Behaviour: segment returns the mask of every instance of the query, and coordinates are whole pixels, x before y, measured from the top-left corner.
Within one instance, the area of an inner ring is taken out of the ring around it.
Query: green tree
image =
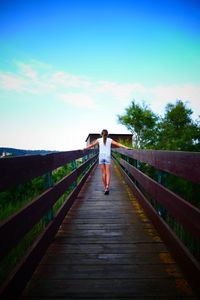
[[[187,108],[186,103],[178,99],[175,104],[169,103],[166,105],[164,117],[160,117],[150,110],[145,104],[141,105],[137,104],[133,101],[129,107],[125,109],[126,113],[123,115],[118,115],[118,122],[126,126],[129,131],[133,134],[134,147],[142,149],[161,149],[168,150],[191,151],[200,151],[200,120],[193,121],[192,117],[193,111],[189,108]]]
[[[157,125],[159,118],[156,114],[151,111],[144,103],[141,105],[137,104],[133,101],[132,101],[130,106],[124,110],[127,112],[123,115],[118,115],[118,122],[126,126],[129,131],[133,134],[133,146],[136,148],[153,148],[155,144],[158,137],[157,134],[158,127]]]
[[[200,151],[200,129],[198,121],[193,121],[191,116],[193,112],[190,108],[187,108],[185,103],[179,100],[174,104],[170,104],[172,103],[167,104],[164,117],[160,121],[159,126],[160,130],[159,131],[159,135],[157,147],[159,149],[171,150],[192,151]]]
[[[132,132],[135,139],[135,144],[138,148],[147,149],[159,149],[185,151],[200,151],[200,119],[195,122],[192,118],[192,110],[185,105],[180,99],[174,104],[168,103],[163,117],[159,117],[157,116],[145,106],[142,107],[132,102],[130,107],[126,108],[126,114],[118,117],[119,122],[127,127]],[[200,207],[199,197],[200,193],[200,186],[192,182],[166,172],[166,175],[165,183],[168,189],[179,195],[196,207]],[[156,210],[163,210],[165,220],[197,259],[200,259],[200,249],[197,242],[174,218],[153,199],[150,200]],[[139,167],[140,170],[156,181],[158,174],[156,169],[145,163],[141,163]]]

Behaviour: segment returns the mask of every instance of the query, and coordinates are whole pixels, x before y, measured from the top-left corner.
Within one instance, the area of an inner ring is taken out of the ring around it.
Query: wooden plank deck
[[[20,299],[107,299],[147,299],[166,299],[196,299],[191,289],[151,223],[147,218],[121,176],[115,165],[112,165],[110,195],[104,195],[101,180],[101,175],[99,166],[94,170],[80,193],[77,200],[73,206],[48,250],[23,293]]]

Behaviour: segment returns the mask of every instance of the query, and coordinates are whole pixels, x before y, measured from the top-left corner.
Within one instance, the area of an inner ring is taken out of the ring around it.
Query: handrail
[[[198,241],[200,241],[200,209],[194,206],[175,193],[171,191],[166,187],[151,178],[136,167],[131,164],[137,161],[146,163],[160,171],[168,172],[168,173],[176,175],[196,183],[200,183],[200,153],[171,151],[141,150],[134,150],[114,149],[112,153],[115,161],[118,165],[121,173],[151,220],[179,263],[189,281],[198,294],[200,294],[199,280],[200,276],[200,264],[190,251],[178,237],[170,227],[166,221],[166,213],[173,217],[181,225]],[[153,205],[155,201],[164,208],[163,218],[159,210]]]
[[[11,188],[25,182],[42,175],[59,167],[79,158],[81,158],[94,151],[94,150],[77,150],[73,151],[70,151],[54,153],[49,154],[45,155],[33,155],[13,157],[7,157],[0,159],[0,192]]]
[[[132,150],[116,149],[115,151],[122,154],[126,155],[126,156],[145,163],[149,164],[157,169],[174,174],[175,175],[192,181],[199,184],[200,182],[200,153],[198,152],[171,151],[159,150]]]
[[[7,253],[21,241],[21,240],[33,227],[53,206],[56,202],[72,184],[82,175],[82,177],[68,197],[67,197],[57,213],[49,223],[44,231],[38,238],[15,270],[11,274],[7,280],[3,284],[0,290],[0,295],[4,298],[10,298],[13,294],[17,297],[29,279],[53,238],[64,218],[77,196],[81,188],[92,170],[96,164],[97,160],[97,150],[79,150],[60,153],[56,153],[45,156],[33,156],[9,158],[0,160],[0,167],[3,166],[4,173],[1,172],[1,189],[5,190],[28,180],[24,175],[28,172],[28,179],[32,179],[76,159],[83,158],[85,155],[87,160],[69,174],[63,178],[53,186],[49,188],[16,213],[11,216],[0,224],[0,239],[1,243],[0,252],[1,261]],[[19,174],[16,180],[14,174]],[[2,177],[5,173],[5,178]],[[90,158],[87,157],[89,154]],[[34,165],[32,166],[33,161]]]
[[[147,191],[160,203],[171,213],[171,215],[181,222],[189,230],[190,230],[193,235],[200,241],[200,210],[189,203],[179,196],[169,190],[162,185],[157,182],[146,175],[136,168],[120,158],[120,164],[130,173],[134,176],[134,177],[142,186]]]
[[[0,248],[0,258],[2,258],[8,251],[14,247],[17,242],[41,219],[42,216],[50,210],[50,209],[75,180],[94,159],[93,157],[86,161],[86,162],[66,176],[51,188],[50,188],[43,193],[34,200],[4,222],[0,225],[0,236],[4,241]],[[9,236],[9,239],[6,238]],[[15,232],[15,234],[12,233]]]

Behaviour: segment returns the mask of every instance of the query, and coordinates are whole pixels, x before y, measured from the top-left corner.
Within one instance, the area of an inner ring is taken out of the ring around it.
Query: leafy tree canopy
[[[157,123],[158,119],[157,115],[152,112],[144,103],[141,105],[137,104],[133,101],[132,101],[130,106],[124,110],[127,112],[124,115],[118,116],[118,121],[122,124],[126,126],[128,130],[130,130],[133,135],[133,142],[135,147],[138,148],[151,147],[152,143],[156,142],[154,140],[156,137],[155,129],[157,128]]]
[[[133,145],[135,148],[148,149],[182,150],[185,151],[200,151],[200,121],[193,121],[192,116],[193,111],[189,108],[181,100],[177,100],[175,104],[167,103],[165,110],[164,117],[161,117],[156,114],[148,107],[143,103],[142,105],[138,104],[134,101],[132,101],[130,106],[125,109],[125,115],[118,115],[118,122],[126,126],[129,131],[133,134]]]

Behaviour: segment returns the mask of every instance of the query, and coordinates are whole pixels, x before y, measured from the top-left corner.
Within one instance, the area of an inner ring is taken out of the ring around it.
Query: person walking
[[[105,195],[108,195],[109,193],[110,179],[110,174],[111,154],[111,148],[112,146],[117,147],[121,147],[127,149],[131,149],[126,146],[120,143],[119,143],[112,139],[108,137],[108,131],[105,129],[103,129],[101,133],[102,138],[99,138],[92,143],[83,149],[85,150],[94,147],[97,145],[99,146],[99,164],[101,168],[102,176],[102,180],[104,185],[105,191],[104,190]]]

